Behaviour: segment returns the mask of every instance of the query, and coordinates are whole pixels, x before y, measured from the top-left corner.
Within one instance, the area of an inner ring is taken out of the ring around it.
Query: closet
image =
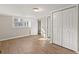
[[[78,11],[77,6],[73,6],[59,10],[56,11],[52,13],[52,15],[53,19],[52,17],[53,21],[52,26],[53,24],[52,28],[53,26],[53,33],[52,31],[53,35],[53,43],[55,43],[56,44],[64,47],[75,51],[78,51],[78,45],[77,47],[78,43],[77,44],[78,40],[78,19],[77,14],[78,16]]]

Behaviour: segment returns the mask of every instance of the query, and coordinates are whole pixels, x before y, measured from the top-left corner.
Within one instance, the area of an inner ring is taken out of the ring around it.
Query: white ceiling
[[[65,7],[70,6],[70,4],[2,4],[4,5],[0,5],[0,14],[6,14],[11,15],[24,16],[35,16],[35,15],[39,16],[43,16],[49,14],[49,12],[54,11],[52,10],[59,9]],[[41,11],[40,11],[37,13],[33,11],[33,8],[41,8],[43,10]]]

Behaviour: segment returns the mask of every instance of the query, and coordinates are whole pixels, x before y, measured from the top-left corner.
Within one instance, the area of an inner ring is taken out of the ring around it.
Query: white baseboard
[[[29,35],[22,35],[24,36],[19,36],[8,38],[4,39],[0,39],[0,41],[8,40],[12,39],[19,38],[27,36],[31,36]]]

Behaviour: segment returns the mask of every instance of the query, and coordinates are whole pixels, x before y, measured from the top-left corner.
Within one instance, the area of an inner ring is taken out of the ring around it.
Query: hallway
[[[29,36],[25,37],[17,38],[11,40],[1,41],[0,44],[1,42],[0,48],[0,52],[1,50],[2,54],[75,54],[75,52],[65,48],[59,46],[54,44],[51,44],[46,40],[39,35],[35,35],[33,36]]]

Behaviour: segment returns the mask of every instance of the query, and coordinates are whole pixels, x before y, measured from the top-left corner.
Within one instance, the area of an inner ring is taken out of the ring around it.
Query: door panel
[[[62,44],[61,40],[62,42],[62,36],[63,38],[62,31],[62,12],[56,12],[58,13],[54,13],[53,16],[53,36],[54,34],[53,38],[54,36],[53,42],[59,45],[60,45]]]
[[[57,35],[58,39],[58,45],[62,45],[62,36],[63,38],[62,27],[63,23],[62,22],[62,12],[57,12],[58,16],[57,14],[57,30],[58,34],[57,32],[58,37]]]
[[[69,25],[70,27],[69,21],[70,23],[69,14],[69,10],[65,10],[64,12],[63,10],[63,46],[67,48],[71,47],[69,45],[69,38],[70,40],[69,35],[69,28],[70,30]]]
[[[76,12],[76,8],[74,7],[75,8],[68,9],[63,11],[63,46],[70,49],[74,50],[78,49],[76,48],[77,46],[77,25]]]

